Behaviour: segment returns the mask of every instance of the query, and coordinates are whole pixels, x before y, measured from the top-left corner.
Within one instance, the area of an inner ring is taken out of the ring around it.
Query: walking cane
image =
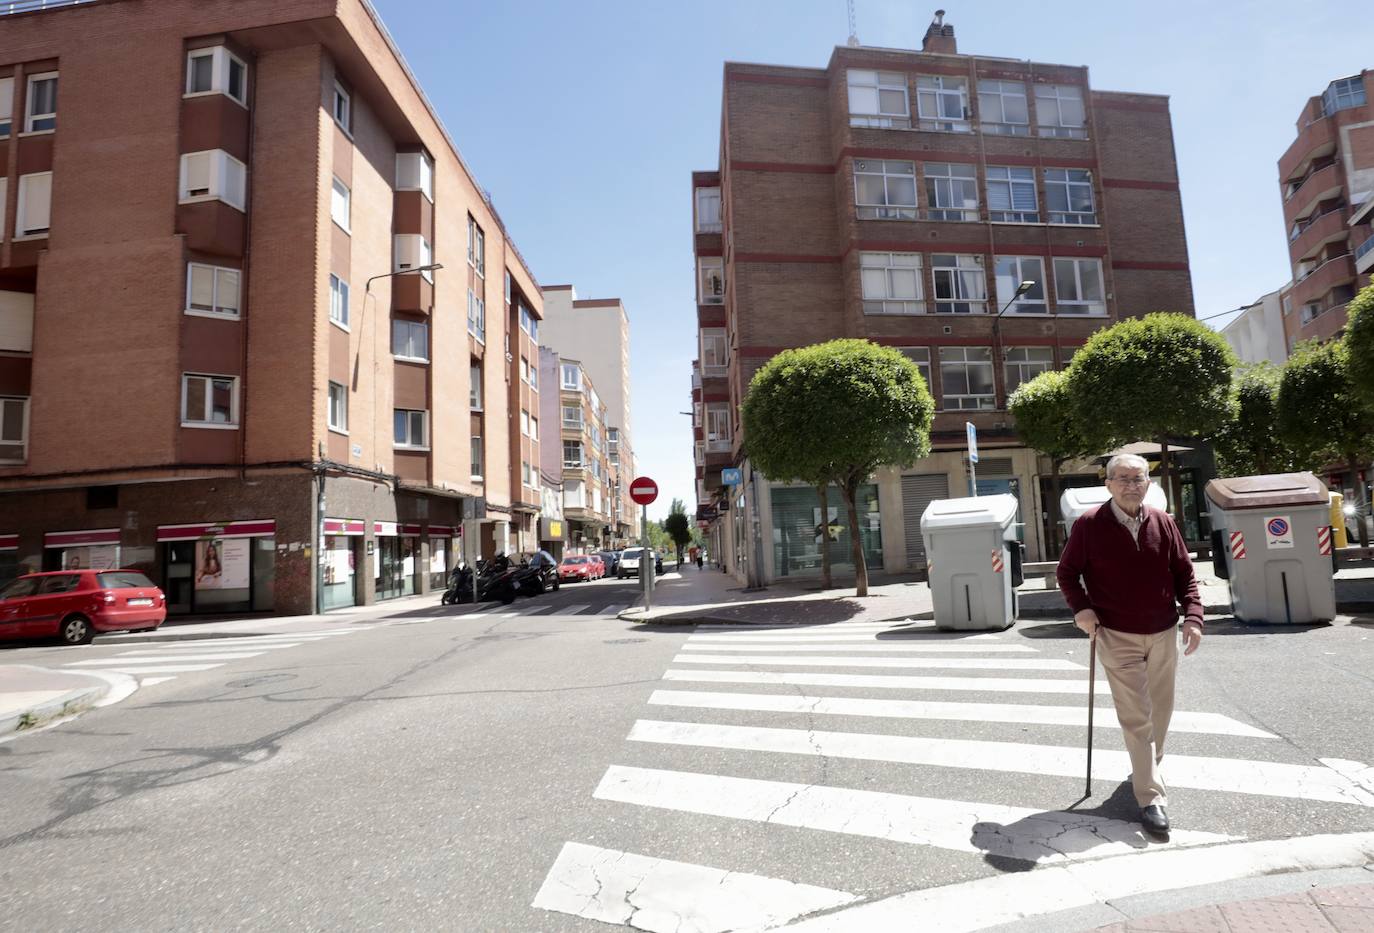
[[[1096,640],[1097,634],[1095,630],[1090,637],[1090,667],[1088,709],[1087,762],[1087,771],[1085,797],[1091,797],[1092,791],[1092,761],[1093,739],[1093,722],[1095,703],[1095,668]]]

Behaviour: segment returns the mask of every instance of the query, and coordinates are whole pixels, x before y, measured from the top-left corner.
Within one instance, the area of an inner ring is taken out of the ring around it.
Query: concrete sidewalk
[[[651,612],[644,612],[642,597],[634,607],[619,614],[623,620],[664,624],[725,623],[769,625],[812,625],[839,622],[875,622],[933,618],[933,608],[929,586],[912,575],[870,574],[869,597],[855,598],[852,578],[835,576],[836,587],[822,592],[815,578],[776,581],[760,591],[749,592],[730,575],[685,564],[679,578],[662,580],[655,587]],[[1018,590],[1018,619],[1068,620],[1072,616],[1052,577],[1028,578]],[[1346,569],[1336,575],[1337,610],[1343,614],[1374,613],[1374,569]],[[1205,613],[1210,616],[1229,616],[1232,608],[1227,583],[1214,577],[1210,561],[1194,563]]]
[[[1317,885],[1304,890],[1267,897],[1231,901],[1118,922],[1095,928],[1095,933],[1154,933],[1159,930],[1174,933],[1227,933],[1231,931],[1253,933],[1369,933],[1374,930],[1374,879],[1367,883],[1340,885]]]
[[[104,702],[122,698],[137,689],[137,681],[129,676],[58,670],[28,665],[9,664],[0,666],[0,741],[15,733],[32,731],[58,720],[78,715]]]

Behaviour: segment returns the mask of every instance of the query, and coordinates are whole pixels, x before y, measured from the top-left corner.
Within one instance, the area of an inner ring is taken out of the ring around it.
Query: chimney
[[[957,48],[953,26],[944,23],[945,10],[937,10],[933,21],[928,28],[922,44],[922,52],[957,54]]]

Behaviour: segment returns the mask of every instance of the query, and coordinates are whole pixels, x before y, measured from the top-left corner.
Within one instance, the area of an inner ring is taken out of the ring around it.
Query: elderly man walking
[[[1133,789],[1144,829],[1156,834],[1168,834],[1167,793],[1159,768],[1173,710],[1178,647],[1176,631],[1181,606],[1186,655],[1200,647],[1203,630],[1203,612],[1193,568],[1182,534],[1170,515],[1143,503],[1149,482],[1147,461],[1135,455],[1118,455],[1109,460],[1105,474],[1111,501],[1086,512],[1074,525],[1057,569],[1058,584],[1073,612],[1075,624],[1097,642],[1131,762]]]

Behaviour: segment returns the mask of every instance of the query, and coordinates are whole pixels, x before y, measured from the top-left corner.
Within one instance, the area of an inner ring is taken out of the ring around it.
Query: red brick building
[[[18,3],[0,19],[0,406],[0,575],[80,563],[137,566],[163,584],[174,612],[265,610],[296,613],[427,591],[454,561],[462,522],[487,553],[528,537],[539,506],[538,443],[519,416],[538,409],[537,387],[525,376],[538,357],[532,331],[542,308],[537,284],[367,0],[241,0],[234,2],[94,0],[77,5]],[[138,94],[111,76],[138,76]]]
[[[918,518],[931,498],[966,495],[965,421],[977,425],[981,449],[979,492],[1009,492],[1019,497],[1031,559],[1043,554],[1042,486],[1049,464],[1018,441],[1005,398],[1021,382],[1046,369],[1063,367],[1089,334],[1113,321],[1158,310],[1194,312],[1168,98],[1093,89],[1086,68],[957,53],[952,25],[935,22],[920,51],[838,46],[825,69],[727,63],[724,72],[719,166],[692,176],[700,349],[692,387],[701,515],[712,520],[713,553],[743,578],[748,570],[749,465],[741,446],[739,404],[755,370],[781,349],[853,336],[900,348],[923,368],[937,403],[932,455],[911,470],[884,470],[862,493],[863,542],[870,566],[898,571],[925,566]],[[814,491],[760,482],[764,579],[814,572],[819,561],[815,530],[821,520]],[[722,488],[721,468],[743,467],[745,487]],[[848,537],[834,545],[836,561],[848,562]],[[1032,290],[1007,307],[1021,281],[1034,281]]]
[[[1282,298],[1285,345],[1290,353],[1297,342],[1310,339],[1328,339],[1340,335],[1346,323],[1346,305],[1374,272],[1374,104],[1369,96],[1374,89],[1374,71],[1333,80],[1323,93],[1308,100],[1296,122],[1297,136],[1278,163],[1293,282]]]

